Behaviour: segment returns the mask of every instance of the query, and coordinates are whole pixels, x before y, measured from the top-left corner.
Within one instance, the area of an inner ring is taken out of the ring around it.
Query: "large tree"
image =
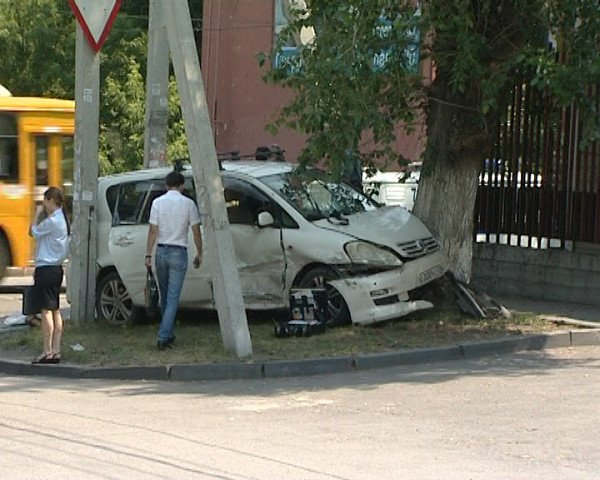
[[[100,170],[103,174],[139,168],[143,164],[145,116],[145,77],[147,54],[148,0],[124,0],[101,53],[101,98],[99,152]],[[75,43],[76,19],[66,0],[0,0],[0,85],[4,85],[13,95],[52,97],[74,99],[75,77]],[[171,75],[167,156],[171,159],[187,156],[187,145],[174,77]],[[202,8],[202,0],[189,0],[196,38],[200,42]]]
[[[75,54],[74,48],[75,34],[73,15],[66,1],[62,2],[46,0],[1,0],[0,6],[0,82],[14,95],[33,95],[63,98],[73,98],[74,84],[75,80],[73,67]]]
[[[350,157],[346,153],[348,149],[361,153],[364,165],[370,166],[377,156],[395,161],[392,145],[398,128],[411,129],[419,118],[425,117],[427,138],[422,175],[414,211],[438,237],[449,257],[450,268],[457,277],[466,281],[470,279],[473,231],[473,213],[480,169],[492,149],[510,92],[518,78],[546,91],[557,106],[573,105],[578,108],[588,139],[598,138],[597,89],[586,88],[598,82],[600,74],[600,0],[428,0],[403,2],[398,0],[308,0],[284,0],[290,7],[291,19],[272,55],[272,61],[283,45],[309,29],[316,33],[312,42],[298,44],[298,56],[269,69],[265,79],[293,89],[294,96],[270,128],[291,127],[308,134],[307,144],[299,159],[303,162],[324,161],[334,173],[343,172]],[[434,80],[427,85],[409,60],[419,51],[421,62],[433,62]]]

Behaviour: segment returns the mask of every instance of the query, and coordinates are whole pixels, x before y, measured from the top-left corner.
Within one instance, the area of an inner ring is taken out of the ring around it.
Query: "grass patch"
[[[562,328],[538,318],[535,314],[517,314],[511,319],[475,320],[454,309],[420,311],[402,318],[366,327],[351,326],[326,330],[325,334],[309,337],[278,338],[274,334],[274,323],[285,319],[285,311],[249,312],[248,318],[253,350],[253,361],[296,359],[373,353],[401,349],[410,349],[454,344],[516,335],[554,331]],[[215,312],[180,312],[175,329],[176,339],[174,348],[158,352],[156,346],[158,323],[139,325],[128,328],[116,328],[94,322],[76,324],[66,323],[63,337],[62,356],[64,362],[97,366],[188,364],[235,361],[236,357],[224,349]],[[0,356],[27,361],[41,351],[42,333],[40,328],[32,328],[0,337]],[[85,350],[81,352],[75,351],[69,346],[81,344]]]

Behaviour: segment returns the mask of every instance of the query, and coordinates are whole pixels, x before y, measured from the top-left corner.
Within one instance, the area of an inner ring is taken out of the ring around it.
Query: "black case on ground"
[[[275,335],[279,337],[304,336],[306,337],[324,333],[326,329],[327,301],[327,294],[325,289],[292,289],[290,292],[290,319],[286,322],[275,324]]]

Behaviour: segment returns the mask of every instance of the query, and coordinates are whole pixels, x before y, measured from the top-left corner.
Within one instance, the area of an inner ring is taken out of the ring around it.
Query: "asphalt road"
[[[600,346],[520,352],[502,357],[385,369],[376,371],[314,377],[197,383],[96,381],[43,377],[0,377],[0,479],[22,479],[396,479],[442,479],[447,480],[492,479],[596,479],[600,470],[600,416],[597,409],[600,396]]]

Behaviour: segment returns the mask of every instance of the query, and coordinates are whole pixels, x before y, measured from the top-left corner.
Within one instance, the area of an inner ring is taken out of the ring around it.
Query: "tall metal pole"
[[[94,319],[95,313],[96,268],[97,246],[97,213],[98,145],[99,113],[100,55],[91,48],[83,33],[82,27],[77,23],[76,30],[76,49],[75,116],[73,222],[70,249],[70,266],[71,318],[76,321],[90,321]]]
[[[165,19],[162,9],[161,0],[149,0],[148,60],[146,86],[146,116],[144,154],[144,168],[153,168],[166,165],[167,161],[166,150],[167,142],[168,108],[169,94],[168,90],[169,82],[169,47]]]
[[[161,0],[165,15],[171,55],[176,75],[189,151],[198,200],[202,217],[208,253],[212,268],[214,292],[224,346],[241,358],[251,355],[252,349],[231,233],[226,210],[213,133],[211,126],[191,19],[187,0]]]

